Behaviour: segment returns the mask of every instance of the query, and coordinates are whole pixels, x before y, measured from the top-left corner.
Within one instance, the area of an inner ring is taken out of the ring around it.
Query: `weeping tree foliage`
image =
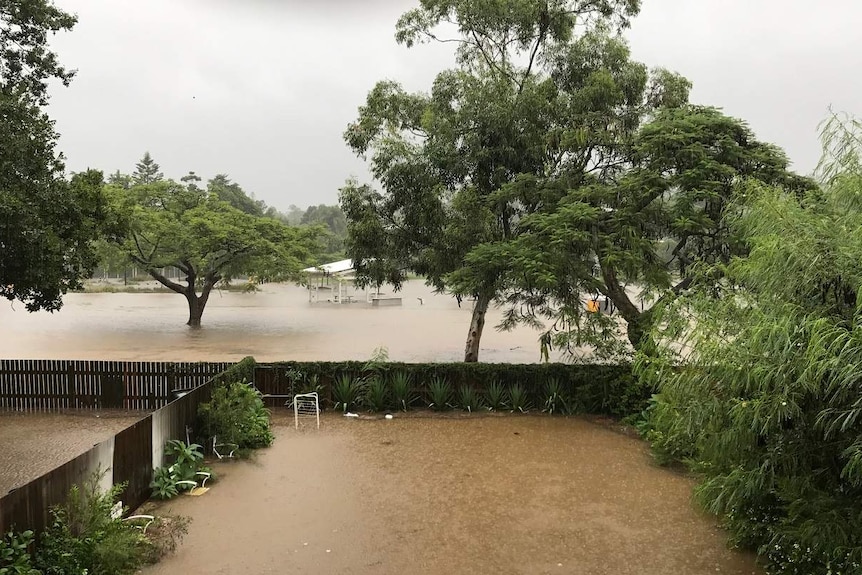
[[[697,275],[706,281],[693,283],[687,294],[658,310],[654,341],[659,341],[655,356],[640,355],[636,367],[639,376],[658,388],[644,431],[661,459],[685,461],[703,477],[696,495],[705,508],[723,518],[736,544],[757,549],[772,573],[862,573],[862,171],[859,163],[862,141],[859,121],[834,115],[824,128],[823,189],[800,196],[758,183],[745,184],[725,218],[749,252],[724,264],[701,266]]]

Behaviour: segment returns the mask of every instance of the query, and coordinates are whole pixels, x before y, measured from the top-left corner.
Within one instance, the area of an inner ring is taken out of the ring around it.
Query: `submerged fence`
[[[226,362],[158,362],[54,360],[18,360],[0,359],[0,410],[29,411],[55,411],[71,409],[99,409],[154,410],[166,405],[176,397],[176,393],[198,387],[233,364]]]
[[[163,445],[169,439],[185,439],[186,426],[194,424],[198,405],[210,399],[214,383],[211,379],[175,400],[77,457],[28,483],[12,490],[0,499],[0,533],[5,533],[12,529],[19,531],[30,529],[38,533],[50,525],[50,508],[64,502],[72,486],[84,483],[95,472],[106,472],[101,482],[104,488],[126,482],[121,498],[124,505],[134,509],[148,499],[154,469],[163,464]]]

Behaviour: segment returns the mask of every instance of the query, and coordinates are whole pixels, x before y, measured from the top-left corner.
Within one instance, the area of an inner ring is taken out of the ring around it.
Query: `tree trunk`
[[[205,278],[202,292],[199,297],[195,290],[194,284],[190,283],[189,287],[184,293],[189,305],[189,318],[187,325],[193,328],[201,328],[201,320],[208,298],[215,283],[213,278],[208,275]]]
[[[485,318],[491,298],[486,295],[478,295],[472,314],[471,322],[467,338],[465,352],[464,362],[478,362],[478,358],[480,342],[485,322]]]
[[[205,305],[205,302],[202,306],[201,298],[198,297],[193,288],[184,293],[187,300],[189,308],[189,318],[187,322],[187,326],[194,328],[201,328],[201,320]]]

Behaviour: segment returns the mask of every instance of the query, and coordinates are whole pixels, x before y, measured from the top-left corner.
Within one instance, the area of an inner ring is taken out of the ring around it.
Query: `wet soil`
[[[184,573],[231,574],[305,573],[398,574],[402,573],[623,574],[759,574],[752,555],[727,550],[724,535],[712,519],[697,512],[691,502],[692,479],[653,465],[644,444],[610,426],[579,419],[542,416],[365,418],[324,417],[320,431],[306,427],[295,431],[289,418],[279,413],[276,443],[249,462],[216,463],[221,478],[203,497],[183,497],[161,505],[161,512],[188,515],[193,519],[188,536],[176,554],[144,572],[149,575]]]
[[[88,450],[94,445],[103,441],[147,415],[137,412],[103,410],[68,413],[40,414],[20,414],[0,411],[0,495],[6,494],[10,489],[23,485]]]

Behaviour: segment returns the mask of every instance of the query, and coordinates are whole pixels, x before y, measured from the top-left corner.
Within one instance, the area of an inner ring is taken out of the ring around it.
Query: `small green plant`
[[[413,400],[411,396],[411,378],[409,373],[402,371],[397,371],[392,373],[389,380],[393,399],[397,409],[404,411],[408,410]]]
[[[457,395],[457,402],[460,408],[468,412],[473,413],[479,409],[480,405],[479,395],[473,387],[469,385],[463,385],[459,387]]]
[[[33,531],[28,530],[20,533],[9,532],[0,539],[0,575],[41,575],[41,572],[33,567],[32,560],[29,550],[29,548],[34,539],[34,535]]]
[[[203,457],[202,446],[195,444],[187,444],[180,440],[168,440],[165,445],[164,452],[166,457],[171,459],[173,463],[166,467],[160,467],[155,470],[153,479],[150,484],[153,497],[160,499],[169,499],[177,495],[181,491],[193,488],[192,484],[179,482],[197,481],[199,472],[211,473],[210,469],[202,465]]]
[[[353,409],[355,409],[363,393],[363,380],[354,377],[348,373],[341,373],[335,380],[332,390],[333,399],[335,402],[335,409],[340,409],[345,413]]]
[[[564,388],[559,379],[552,377],[546,380],[544,387],[544,398],[545,398],[543,410],[552,415],[556,413],[569,414],[570,410],[568,403],[564,395]]]
[[[441,377],[437,376],[433,378],[428,386],[429,402],[429,407],[437,411],[443,411],[451,408],[452,396],[452,388],[449,382]]]
[[[178,495],[179,491],[176,482],[178,480],[168,467],[158,467],[154,472],[153,479],[150,484],[152,491],[152,496],[158,499],[169,499]]]
[[[506,389],[504,385],[495,379],[487,386],[485,394],[486,404],[489,409],[493,411],[501,411],[507,408],[506,397]]]
[[[522,384],[516,383],[509,386],[509,392],[510,406],[513,411],[527,412],[529,408],[529,405],[526,392]]]
[[[377,412],[386,410],[389,406],[389,396],[388,389],[382,377],[378,376],[373,376],[365,381],[364,390],[363,403],[371,412]]]

